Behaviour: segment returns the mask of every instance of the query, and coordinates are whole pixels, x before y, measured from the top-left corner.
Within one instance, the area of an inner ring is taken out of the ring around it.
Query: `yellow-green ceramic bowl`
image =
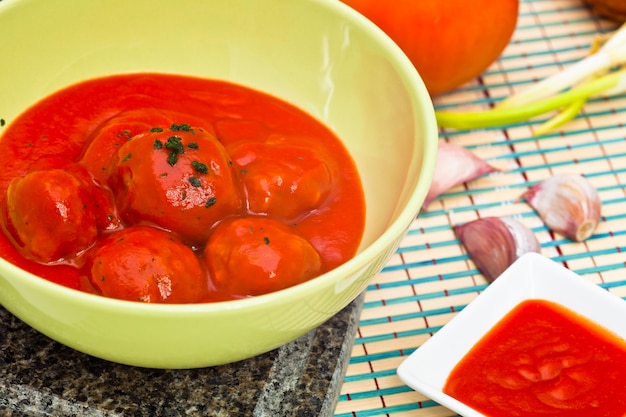
[[[150,71],[184,74],[231,81],[265,91],[297,105],[328,125],[343,139],[357,163],[365,189],[367,209],[366,229],[359,254],[342,266],[311,281],[282,291],[244,300],[206,304],[182,305],[149,305],[104,298],[68,289],[41,279],[0,260],[0,304],[40,332],[81,352],[120,363],[153,368],[184,368],[209,366],[237,361],[266,352],[295,339],[324,322],[358,296],[389,259],[418,212],[430,184],[436,158],[437,132],[432,104],[421,79],[400,49],[373,24],[337,0],[184,0],[166,1],[144,0],[4,0],[0,2],[0,117],[9,124],[18,114],[44,96],[77,81],[115,73]]]

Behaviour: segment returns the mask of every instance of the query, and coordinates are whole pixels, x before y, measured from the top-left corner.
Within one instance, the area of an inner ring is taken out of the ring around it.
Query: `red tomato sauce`
[[[490,417],[532,416],[603,417],[626,416],[626,342],[598,325],[555,303],[543,300],[528,300],[518,305],[475,345],[452,371],[444,387],[444,392]]]
[[[363,233],[365,217],[364,195],[355,163],[340,140],[327,127],[303,111],[279,99],[245,87],[221,81],[174,75],[141,73],[110,76],[78,83],[44,98],[8,124],[0,139],[0,216],[3,232],[0,236],[0,256],[22,268],[51,281],[80,290],[127,300],[176,303],[204,302],[260,295],[300,283],[333,269],[355,255]]]

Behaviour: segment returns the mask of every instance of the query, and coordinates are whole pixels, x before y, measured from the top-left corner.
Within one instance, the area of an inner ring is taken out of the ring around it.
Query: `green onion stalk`
[[[557,110],[561,112],[541,125],[534,134],[543,134],[570,121],[580,112],[589,98],[599,96],[612,96],[626,91],[626,68],[622,68],[626,63],[626,22],[594,53],[562,71],[544,79],[525,90],[511,96],[500,102],[491,110],[475,112],[436,111],[436,116],[439,126],[460,129],[474,129],[492,127],[523,122],[543,114]]]

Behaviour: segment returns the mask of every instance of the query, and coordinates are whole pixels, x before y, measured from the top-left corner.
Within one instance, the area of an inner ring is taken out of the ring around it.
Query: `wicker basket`
[[[611,19],[617,22],[621,23],[626,22],[626,0],[584,0],[587,4],[591,5],[592,9],[598,14]]]

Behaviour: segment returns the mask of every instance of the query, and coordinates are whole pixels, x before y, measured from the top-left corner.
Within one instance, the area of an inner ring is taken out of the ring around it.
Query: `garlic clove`
[[[527,227],[518,221],[508,217],[485,217],[454,227],[456,234],[473,262],[489,282],[493,282],[500,275],[516,260],[525,253],[532,252],[540,253],[541,247],[534,233]]]
[[[498,170],[484,161],[469,150],[462,146],[440,140],[438,147],[438,155],[432,182],[428,193],[423,204],[424,209],[440,195],[450,189],[456,186],[472,180],[488,173],[494,172]]]
[[[601,214],[601,201],[595,187],[583,176],[574,174],[557,174],[533,186],[519,198],[526,200],[531,207],[538,213],[548,228],[572,240],[582,241],[593,235],[599,223]]]

